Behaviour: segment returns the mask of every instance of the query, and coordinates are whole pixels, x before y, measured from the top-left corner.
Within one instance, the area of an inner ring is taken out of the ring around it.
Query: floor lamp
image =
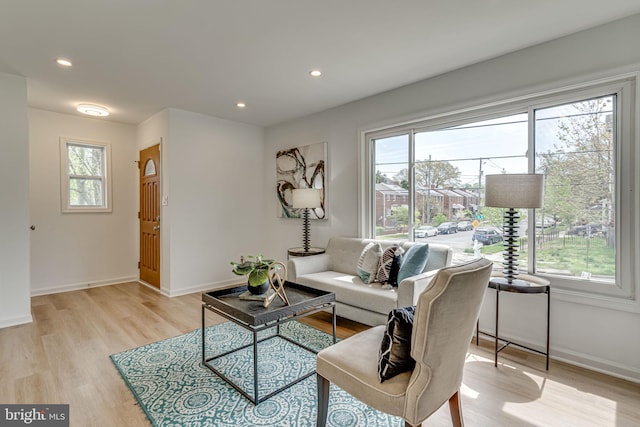
[[[529,284],[525,281],[516,279],[518,272],[518,240],[517,226],[519,215],[515,208],[538,208],[542,206],[544,183],[544,174],[498,174],[498,175],[486,175],[485,206],[492,207],[506,208],[504,215],[504,225],[503,230],[504,234],[503,267],[504,278],[493,278],[492,281],[501,282],[507,284],[525,286]],[[536,226],[530,222],[529,226]]]
[[[310,242],[310,232],[309,213],[309,209],[317,208],[321,208],[321,189],[305,188],[303,189],[294,189],[292,192],[292,207],[298,209],[303,209],[303,244],[304,252],[309,252]]]

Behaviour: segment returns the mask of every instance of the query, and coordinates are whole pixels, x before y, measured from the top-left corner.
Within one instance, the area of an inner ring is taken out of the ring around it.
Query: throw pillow
[[[398,274],[397,282],[400,283],[403,279],[422,273],[427,262],[429,252],[429,248],[428,244],[416,243],[408,249],[403,258]]]
[[[376,274],[376,281],[383,284],[387,284],[389,281],[389,277],[390,273],[396,250],[398,249],[398,245],[392,245],[384,250],[380,259]]]
[[[356,270],[358,275],[365,284],[369,284],[375,280],[377,268],[382,254],[382,250],[379,243],[371,242],[365,246],[361,253]]]
[[[412,331],[415,312],[415,306],[393,309],[389,314],[386,328],[380,348],[378,368],[379,379],[381,383],[388,379],[406,371],[412,370],[415,365],[415,361],[410,356]]]
[[[396,251],[394,253],[389,273],[389,277],[386,283],[394,287],[398,287],[398,274],[403,257],[404,251],[401,247],[397,247]]]

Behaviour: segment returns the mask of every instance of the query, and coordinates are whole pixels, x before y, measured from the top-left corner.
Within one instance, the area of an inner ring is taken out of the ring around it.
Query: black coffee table
[[[268,308],[263,307],[262,301],[240,300],[239,295],[247,291],[247,286],[239,286],[232,288],[213,291],[202,294],[202,363],[254,404],[264,401],[278,393],[315,374],[313,370],[278,389],[260,398],[258,387],[258,343],[278,336],[312,353],[317,353],[317,351],[280,334],[280,325],[332,307],[332,317],[333,342],[336,343],[336,328],[335,293],[322,291],[292,282],[285,281],[285,289],[290,305],[285,305],[281,300],[276,298]],[[206,357],[206,335],[205,318],[206,310],[216,313],[252,332],[253,336],[252,344],[248,344],[209,358]],[[253,345],[253,367],[254,395],[251,396],[209,362]],[[259,339],[258,332],[276,327],[276,334]]]

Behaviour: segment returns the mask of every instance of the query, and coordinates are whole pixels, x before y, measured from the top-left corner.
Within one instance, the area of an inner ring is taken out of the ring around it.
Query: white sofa
[[[401,242],[397,241],[376,240],[348,237],[332,237],[329,241],[325,253],[320,255],[293,258],[288,261],[288,275],[287,280],[318,289],[336,293],[336,312],[339,316],[372,326],[386,323],[389,311],[393,309],[416,304],[419,294],[426,288],[438,269],[452,264],[453,251],[449,246],[438,244],[429,244],[429,252],[426,265],[422,273],[402,280],[394,290],[382,289],[381,283],[364,284],[357,274],[356,269],[361,252],[368,243],[373,241],[380,243],[383,249],[394,244],[401,246],[405,251],[415,243],[406,241]]]

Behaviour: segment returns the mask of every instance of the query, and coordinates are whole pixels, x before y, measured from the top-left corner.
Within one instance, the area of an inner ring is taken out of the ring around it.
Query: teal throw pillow
[[[398,274],[397,283],[399,283],[406,278],[422,273],[426,265],[429,252],[429,245],[427,244],[416,243],[408,249],[403,258]]]

